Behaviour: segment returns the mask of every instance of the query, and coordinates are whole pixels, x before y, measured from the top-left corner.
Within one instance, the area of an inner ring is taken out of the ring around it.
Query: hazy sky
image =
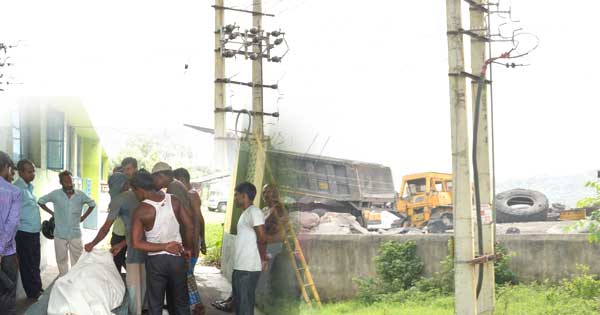
[[[269,132],[282,134],[286,148],[304,152],[310,147],[310,153],[380,163],[392,167],[397,185],[403,174],[424,171],[451,171],[445,1],[367,1],[265,0],[265,10],[276,14],[277,18],[265,18],[265,28],[285,30],[291,50],[283,63],[265,65],[265,83],[280,82],[279,92],[265,91],[265,111],[281,111],[281,119],[267,119]],[[15,80],[25,83],[11,91],[22,95],[80,95],[86,104],[109,152],[117,150],[130,129],[157,128],[178,128],[183,122],[213,127],[213,85],[214,13],[209,1],[191,1],[52,1],[2,1],[0,21],[0,40],[25,40],[20,48],[13,50]],[[540,38],[540,46],[525,62],[531,66],[514,69],[494,68],[496,120],[496,154],[498,178],[570,173],[600,168],[595,132],[600,111],[597,96],[600,47],[594,39],[600,22],[595,15],[600,5],[593,1],[579,1],[575,7],[556,1],[529,0],[500,3],[512,6],[514,20]],[[227,75],[241,81],[250,81],[251,63],[239,58],[228,62]],[[228,87],[228,103],[236,108],[249,108],[251,101],[249,88]],[[202,164],[210,163],[212,144],[210,136],[187,132],[185,136],[198,143],[198,149],[207,152]],[[226,21],[249,28],[252,18],[244,14],[226,13]],[[225,1],[227,5],[249,8],[252,0]],[[229,127],[233,128],[234,116],[228,116]],[[184,72],[186,62],[191,67]]]

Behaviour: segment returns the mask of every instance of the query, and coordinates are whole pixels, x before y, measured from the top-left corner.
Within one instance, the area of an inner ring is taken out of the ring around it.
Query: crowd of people
[[[7,154],[0,152],[0,306],[4,314],[16,314],[16,284],[18,271],[28,298],[35,300],[43,294],[40,270],[40,232],[42,228],[40,208],[52,216],[54,225],[53,234],[59,277],[68,273],[70,267],[76,264],[83,251],[91,252],[112,231],[110,243],[115,265],[118,270],[126,269],[125,281],[129,299],[129,314],[144,314],[159,315],[166,308],[171,315],[204,314],[205,310],[194,275],[194,269],[201,253],[206,255],[205,228],[199,193],[192,188],[189,172],[183,168],[173,170],[166,162],[157,162],[149,173],[145,168],[138,170],[137,159],[126,157],[108,178],[110,200],[107,218],[92,241],[83,245],[80,225],[96,208],[96,202],[83,192],[74,188],[72,174],[68,171],[59,172],[60,188],[37,199],[34,194],[35,164],[25,159],[15,164]],[[262,210],[253,204],[258,190],[253,184],[245,182],[235,186],[234,205],[243,210],[237,224],[232,281],[232,294],[229,298],[211,303],[217,309],[242,315],[254,314],[255,293],[259,279],[266,279],[274,257],[281,252],[283,234],[279,227],[279,220],[285,218],[276,187],[269,185],[264,187],[262,196],[268,207]],[[16,170],[19,176],[15,181]]]

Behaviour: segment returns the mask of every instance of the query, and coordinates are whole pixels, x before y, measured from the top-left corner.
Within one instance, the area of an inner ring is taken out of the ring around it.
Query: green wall
[[[251,156],[250,155],[250,145],[245,141],[240,143],[240,146],[236,163],[232,176],[230,194],[228,200],[224,226],[224,232],[232,234],[237,234],[237,223],[241,214],[243,209],[236,207],[233,200],[234,188],[239,184],[245,181],[248,174],[248,170]]]
[[[109,165],[108,156],[104,155],[102,157],[103,170],[102,177],[103,182],[108,180],[109,172],[111,172],[112,170],[109,171]]]
[[[82,185],[83,191],[86,192],[90,191],[90,197],[98,203],[99,201],[99,197],[101,174],[100,175],[102,156],[102,150],[98,139],[82,138]],[[83,223],[83,227],[89,229],[98,229],[98,209],[95,209]]]

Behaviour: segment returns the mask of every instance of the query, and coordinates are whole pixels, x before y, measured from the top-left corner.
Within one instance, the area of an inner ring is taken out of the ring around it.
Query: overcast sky
[[[282,63],[265,65],[265,83],[280,82],[280,91],[265,91],[265,111],[281,111],[281,119],[267,119],[269,132],[280,134],[287,149],[316,154],[380,163],[392,167],[397,185],[403,174],[424,171],[451,171],[451,163],[445,6],[443,1],[369,1],[265,0],[265,10],[276,14],[277,18],[265,18],[265,28],[285,30],[291,50]],[[214,12],[209,1],[35,1],[3,1],[0,18],[0,41],[25,40],[12,53],[15,65],[12,74],[22,84],[10,92],[21,95],[80,95],[87,106],[109,152],[117,150],[131,129],[154,128],[178,128],[183,122],[212,127],[213,86]],[[532,65],[515,69],[494,68],[497,178],[528,177],[543,174],[567,174],[600,168],[596,129],[600,111],[597,95],[599,46],[594,38],[600,22],[595,15],[600,5],[593,1],[581,1],[575,6],[556,1],[513,1],[502,5],[512,5],[513,17],[527,31],[540,37],[540,46],[524,62]],[[249,88],[228,86],[228,104],[238,108],[249,108],[251,101]],[[228,62],[227,74],[242,82],[250,80],[251,63],[239,58]],[[188,132],[184,136],[198,144],[198,149],[208,153],[201,164],[210,164],[212,156],[211,136]],[[251,16],[227,12],[227,23],[237,22],[243,28],[251,24]],[[226,1],[227,5],[251,9],[251,0]],[[229,127],[233,128],[234,116],[228,116]],[[497,52],[507,47],[497,44]]]

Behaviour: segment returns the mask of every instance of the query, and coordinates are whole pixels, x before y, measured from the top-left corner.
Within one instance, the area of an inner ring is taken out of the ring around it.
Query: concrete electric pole
[[[213,7],[217,12],[216,16],[215,63],[215,127],[222,125],[222,130],[224,135],[224,115],[228,112],[236,114],[236,136],[238,129],[237,122],[242,114],[247,115],[252,127],[247,126],[242,132],[246,134],[241,138],[238,159],[233,170],[233,178],[232,182],[234,185],[242,180],[251,181],[257,188],[257,195],[260,196],[264,177],[264,171],[266,163],[266,151],[268,140],[264,135],[264,116],[279,117],[279,113],[265,113],[263,105],[263,88],[279,89],[277,84],[267,85],[263,83],[263,58],[269,62],[280,63],[289,50],[285,37],[285,33],[280,30],[268,32],[263,29],[262,22],[262,16],[275,16],[262,12],[262,0],[253,0],[252,10],[248,10],[223,6],[223,0],[218,0]],[[232,84],[250,87],[252,91],[252,109],[235,109],[231,106],[225,106],[225,84]],[[235,58],[242,55],[245,60],[252,60],[252,81],[236,81],[226,77],[224,61],[228,58]],[[223,13],[227,10],[252,14],[253,18],[253,24],[251,28],[243,29],[236,24],[223,24]],[[226,230],[231,231],[237,216],[232,207],[233,203],[230,196],[226,218]],[[279,56],[272,55],[275,51],[282,48],[286,50]],[[215,132],[216,145],[220,142],[216,132]],[[241,159],[242,151],[249,155]]]
[[[252,61],[252,80],[253,84],[252,91],[252,109],[254,113],[263,113],[263,89],[262,85],[263,79],[263,73],[262,66],[263,58],[261,57]],[[264,135],[263,124],[263,116],[260,114],[256,114],[253,118],[253,133],[257,141],[262,141]],[[253,28],[259,30],[259,34],[262,29],[262,15],[254,13],[253,16]],[[253,12],[262,12],[262,4],[261,0],[253,0]],[[253,46],[253,52],[262,56],[262,39],[258,44]]]
[[[446,0],[451,114],[454,196],[454,215],[455,241],[454,253],[455,279],[455,311],[456,315],[475,314],[493,315],[495,300],[495,286],[494,263],[499,257],[495,253],[495,216],[493,205],[493,152],[489,149],[493,147],[491,109],[488,105],[487,91],[492,82],[486,78],[487,69],[494,63],[501,59],[514,59],[524,57],[538,47],[539,39],[533,33],[521,32],[522,28],[515,28],[510,36],[504,36],[499,28],[498,34],[492,34],[490,28],[491,14],[508,14],[508,21],[500,25],[514,23],[511,17],[511,10],[499,10],[499,2],[492,3],[479,0]],[[491,54],[491,41],[511,43],[513,48],[497,56],[486,56],[486,44]],[[465,71],[463,36],[470,36],[471,73]],[[471,78],[472,121],[469,121],[466,104],[466,78]],[[462,29],[462,5],[463,1],[469,4],[469,30]],[[527,36],[534,39],[536,42],[526,53],[518,48],[523,41],[515,38]],[[512,63],[504,64],[508,68],[526,65]],[[471,123],[473,136],[468,133]],[[490,6],[495,6],[497,10],[491,11]],[[470,148],[469,140],[473,141]]]
[[[466,102],[466,80],[464,74],[464,53],[463,42],[461,4],[463,0],[446,0],[448,40],[449,84],[451,115],[452,161],[454,198],[453,202],[454,216],[454,255],[455,281],[455,315],[477,315],[476,278],[475,269],[473,265],[469,263],[474,257],[474,239],[473,210],[471,190],[472,185],[471,176],[470,150],[468,128],[468,116]]]
[[[491,169],[491,158],[490,150],[492,138],[490,134],[490,119],[487,97],[488,84],[484,82],[479,101],[479,120],[477,142],[477,169],[478,173],[473,175],[478,176],[479,192],[482,220],[482,246],[478,245],[479,238],[475,238],[476,248],[482,248],[484,252],[479,255],[495,255],[495,226],[493,222],[494,216],[492,212],[493,193],[492,188],[493,179]],[[474,74],[479,74],[487,59],[486,54],[487,43],[490,39],[487,35],[488,27],[485,14],[489,14],[489,7],[485,7],[482,0],[471,0],[470,5],[470,30],[480,36],[470,36],[471,42],[471,68]],[[483,275],[478,301],[478,314],[492,315],[494,311],[495,299],[495,286],[494,261],[490,260],[482,263]],[[472,104],[473,111],[476,107],[478,84],[478,80],[471,80]],[[481,266],[475,266],[478,270]]]
[[[224,7],[224,0],[215,0],[215,33],[214,72],[215,76],[214,95],[214,124],[215,128],[214,141],[214,167],[218,170],[229,170],[228,160],[229,162],[229,155],[233,152],[228,152],[228,147],[226,135],[226,120],[224,108],[226,104],[225,91],[225,83],[216,80],[225,77],[225,61],[220,49],[221,47],[221,33],[224,26],[224,10],[216,7]]]

